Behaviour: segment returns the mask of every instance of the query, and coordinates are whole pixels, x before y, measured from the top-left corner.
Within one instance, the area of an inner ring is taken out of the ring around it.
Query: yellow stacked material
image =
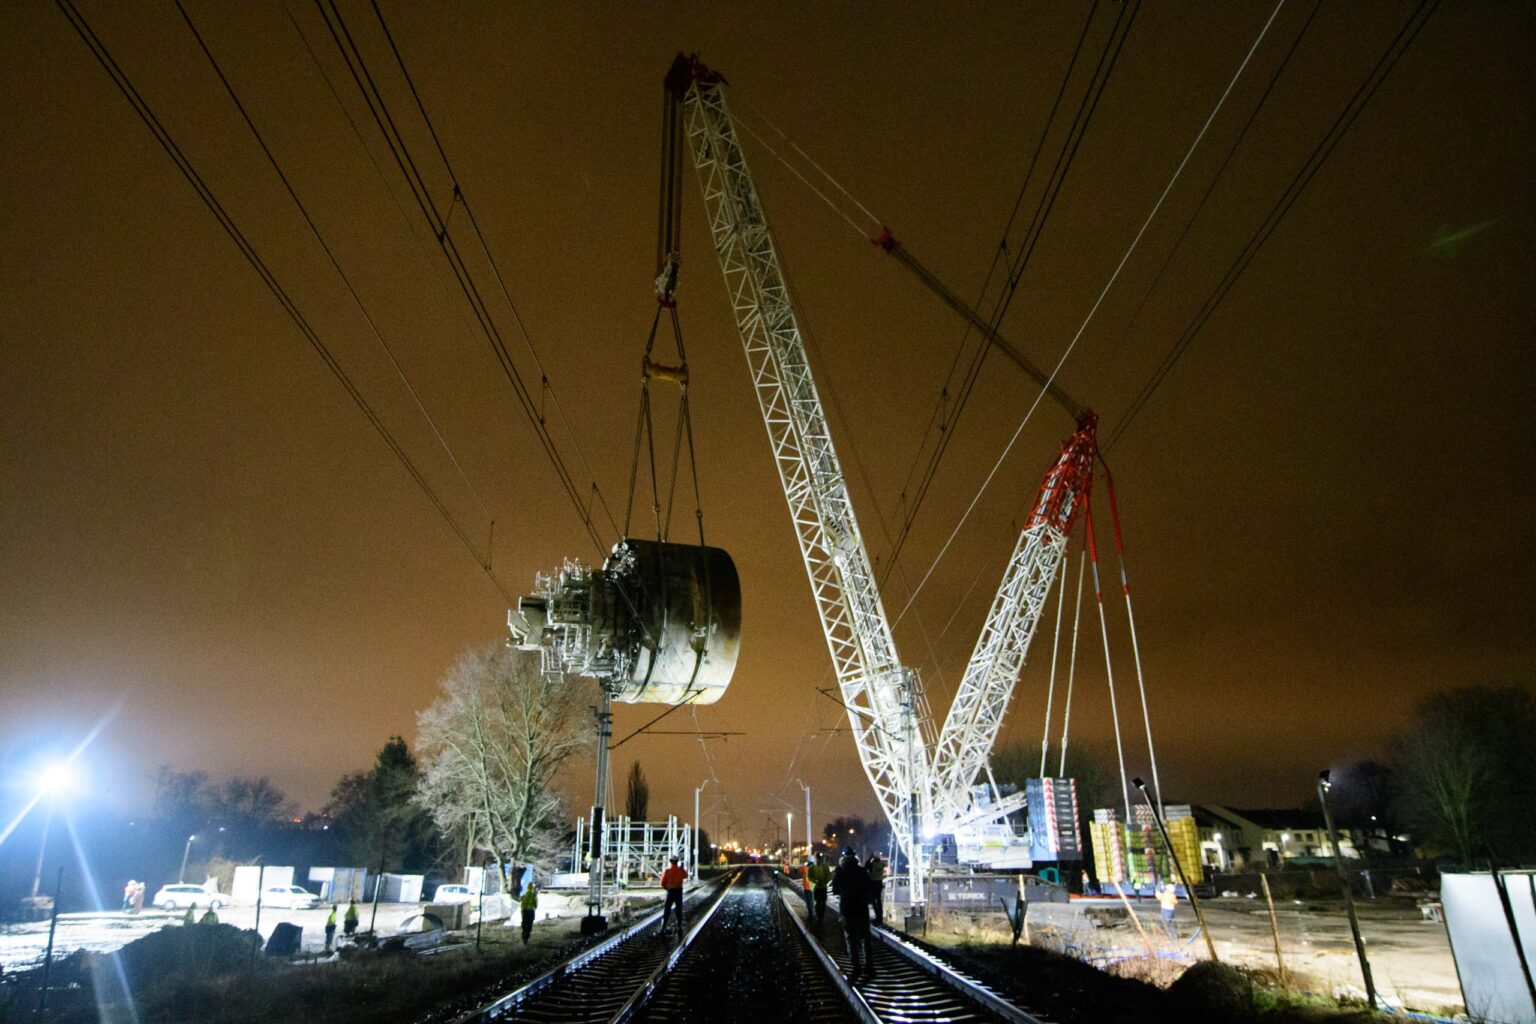
[[[1112,818],[1108,821],[1096,820],[1090,824],[1090,839],[1093,847],[1095,874],[1101,885],[1126,880],[1126,865],[1123,826]]]
[[[1169,819],[1166,824],[1172,848],[1172,854],[1176,858],[1185,878],[1192,884],[1201,880],[1203,875],[1198,824],[1193,817]]]

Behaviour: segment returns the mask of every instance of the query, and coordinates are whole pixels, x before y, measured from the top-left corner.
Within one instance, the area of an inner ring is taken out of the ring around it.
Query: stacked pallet
[[[1203,879],[1199,830],[1190,805],[1168,805],[1165,812],[1166,822],[1173,853],[1185,878],[1192,884]]]
[[[1127,872],[1125,838],[1124,829],[1114,809],[1095,809],[1089,827],[1094,857],[1095,873],[1101,885],[1127,881]]]

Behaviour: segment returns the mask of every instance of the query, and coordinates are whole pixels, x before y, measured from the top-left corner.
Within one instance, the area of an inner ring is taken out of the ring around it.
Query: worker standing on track
[[[802,895],[806,904],[808,915],[812,910],[812,887],[810,877],[810,870],[812,861],[809,857],[798,871],[802,885]]]
[[[824,919],[829,883],[832,879],[832,868],[825,863],[825,853],[817,852],[814,862],[808,866],[807,877],[812,887],[813,913],[815,926],[820,927]]]
[[[885,863],[877,851],[868,860],[865,864],[865,868],[871,883],[871,904],[874,914],[874,920],[883,927],[883,887],[885,876]]]
[[[863,974],[872,980],[875,976],[870,931],[870,910],[874,887],[867,871],[859,862],[852,847],[846,847],[832,882],[832,890],[839,898],[851,968],[849,979],[857,983]]]
[[[661,884],[666,896],[661,931],[665,932],[668,920],[675,905],[679,937],[683,934],[683,893],[684,885],[689,876],[687,871],[679,865],[679,857],[673,856],[670,860],[670,866],[661,874]]]
[[[325,940],[324,949],[328,954],[332,949],[334,944],[337,925],[338,905],[333,904],[324,924],[324,932]]]

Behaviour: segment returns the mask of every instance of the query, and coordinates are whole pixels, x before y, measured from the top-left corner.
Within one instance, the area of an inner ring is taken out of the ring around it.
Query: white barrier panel
[[[1536,1009],[1492,874],[1447,874],[1441,875],[1441,892],[1447,928],[1467,1010],[1471,1018],[1495,1024],[1536,1024]],[[1525,871],[1501,871],[1500,877],[1508,894],[1518,937],[1528,964],[1536,970],[1536,873]]]

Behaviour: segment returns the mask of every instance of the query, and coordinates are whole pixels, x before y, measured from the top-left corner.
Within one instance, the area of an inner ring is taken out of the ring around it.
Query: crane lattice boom
[[[685,130],[739,332],[840,688],[864,768],[903,848],[911,851],[925,809],[913,802],[926,792],[928,765],[915,720],[913,675],[898,659],[893,636],[812,374],[769,229],[722,94],[720,77],[695,64],[684,100]]]

